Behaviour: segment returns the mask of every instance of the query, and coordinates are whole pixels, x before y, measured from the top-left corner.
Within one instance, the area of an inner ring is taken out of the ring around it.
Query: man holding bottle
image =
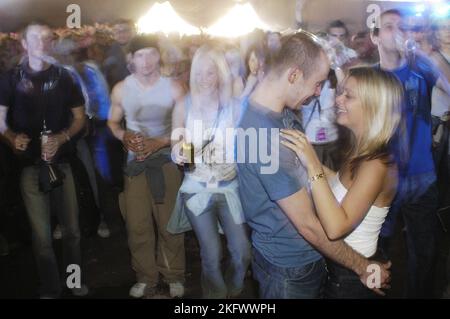
[[[55,191],[62,195],[62,206],[58,210],[63,239],[64,274],[67,266],[73,264],[81,266],[80,235],[78,216],[78,207],[72,171],[69,164],[70,158],[75,154],[71,140],[83,128],[85,121],[83,95],[69,73],[62,68],[48,63],[54,34],[48,25],[39,22],[28,25],[23,33],[22,44],[26,52],[26,60],[6,73],[0,80],[0,132],[17,155],[23,167],[20,183],[22,196],[28,215],[32,232],[32,242],[41,284],[39,294],[40,298],[57,298],[61,296],[64,279],[59,277],[59,269],[52,244],[50,217],[50,207],[51,193]],[[82,296],[88,293],[87,286],[71,287],[73,295]]]
[[[432,148],[431,95],[434,85],[450,95],[450,88],[446,79],[438,73],[434,65],[411,45],[411,39],[407,39],[404,17],[399,10],[387,10],[380,15],[378,24],[371,32],[372,41],[377,46],[380,57],[380,63],[376,67],[392,72],[404,86],[404,100],[403,117],[406,123],[406,129],[405,136],[399,140],[407,145],[397,147],[397,162],[400,176],[399,190],[381,231],[379,243],[382,249],[386,249],[387,238],[391,237],[394,230],[395,221],[398,211],[402,213],[406,228],[406,237],[408,253],[408,275],[407,298],[431,298],[433,291],[433,275],[436,253],[436,232],[437,222],[436,211],[438,207],[438,190],[436,184],[436,171],[433,159]],[[405,149],[404,155],[400,150]]]
[[[130,289],[130,296],[137,298],[145,297],[154,298],[159,295],[159,274],[162,274],[164,281],[169,285],[171,297],[182,297],[184,293],[185,252],[183,235],[173,235],[167,232],[166,227],[171,214],[177,193],[181,183],[181,176],[175,164],[171,163],[170,152],[171,118],[174,104],[184,96],[184,91],[180,84],[169,78],[160,75],[160,54],[157,39],[149,36],[138,36],[131,41],[129,48],[134,72],[123,81],[118,83],[113,89],[111,111],[108,125],[115,137],[120,140],[128,151],[127,162],[124,169],[125,177],[124,192],[120,194],[119,200],[121,212],[125,221],[128,234],[128,242],[132,260],[132,267],[136,273],[137,283]],[[125,119],[127,129],[122,128],[121,123]]]

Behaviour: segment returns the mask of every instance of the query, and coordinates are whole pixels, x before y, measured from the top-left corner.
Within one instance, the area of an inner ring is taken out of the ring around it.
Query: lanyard
[[[217,130],[219,123],[220,118],[224,108],[219,105],[219,109],[213,125],[211,134],[209,138],[205,144],[203,144],[202,149],[202,153],[206,147],[211,143],[213,142],[215,138],[215,134]]]
[[[316,106],[318,106],[318,110],[319,114],[320,117],[321,108],[320,99],[318,98],[316,98],[314,104],[312,111],[310,114],[308,121],[304,124],[304,126],[305,132],[307,127],[311,121],[313,116],[316,109]]]

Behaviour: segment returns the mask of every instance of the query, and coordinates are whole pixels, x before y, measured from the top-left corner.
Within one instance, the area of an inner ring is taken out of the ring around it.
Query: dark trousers
[[[407,298],[433,298],[433,277],[436,253],[437,238],[437,217],[436,212],[438,208],[438,191],[436,183],[433,183],[423,195],[416,200],[405,204],[401,209],[406,228],[406,238],[408,257],[408,265]]]
[[[328,276],[324,294],[326,299],[372,299],[377,298],[377,295],[371,290],[364,286],[359,277],[356,273],[332,261],[328,260],[327,261]]]
[[[23,200],[28,214],[32,232],[32,244],[41,283],[40,294],[41,297],[59,297],[61,293],[64,281],[64,275],[61,279],[60,273],[52,243],[51,229],[50,224],[50,194],[45,194],[39,191],[39,168],[32,166],[24,168],[21,177],[21,188]],[[67,274],[65,272],[67,265],[74,264],[81,266],[80,234],[78,218],[78,207],[72,171],[68,164],[60,164],[60,169],[66,175],[63,185],[58,188],[53,190],[61,200],[61,205],[58,211],[58,218],[61,224],[63,239],[63,274]]]
[[[436,182],[434,182],[423,194],[416,198],[404,203],[393,211],[389,211],[390,219],[385,222],[390,224],[389,227],[383,226],[390,229],[389,232],[381,233],[378,244],[384,258],[390,259],[389,254],[391,239],[396,219],[400,213],[403,218],[406,230],[407,266],[407,290],[405,296],[408,298],[433,298],[433,277],[436,254],[438,222],[437,215],[437,211],[439,204],[439,196]]]

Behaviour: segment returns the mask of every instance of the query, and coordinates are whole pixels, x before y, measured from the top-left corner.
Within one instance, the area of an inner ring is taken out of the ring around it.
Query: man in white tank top
[[[161,273],[165,282],[169,284],[171,297],[182,297],[184,293],[185,252],[183,234],[175,235],[168,233],[166,229],[181,182],[181,177],[176,165],[170,161],[170,139],[172,111],[176,102],[184,96],[184,91],[178,83],[160,75],[160,55],[156,37],[139,36],[132,40],[130,47],[131,60],[134,68],[133,73],[123,81],[118,83],[113,89],[111,111],[108,124],[114,136],[120,140],[128,151],[127,162],[124,169],[125,175],[124,191],[119,196],[120,209],[125,222],[128,234],[128,242],[132,260],[132,267],[136,273],[137,283],[130,289],[130,295],[135,298],[146,297],[151,298],[158,294],[157,290],[159,273]],[[126,122],[126,130],[121,126],[122,120]]]

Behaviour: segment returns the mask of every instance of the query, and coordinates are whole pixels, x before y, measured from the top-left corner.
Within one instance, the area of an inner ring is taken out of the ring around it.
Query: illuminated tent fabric
[[[175,33],[191,35],[196,34],[200,34],[200,30],[196,27],[191,25],[185,21],[180,17],[178,15],[168,1],[162,3],[155,3],[151,8],[148,13],[139,19],[137,23],[139,33],[153,33],[162,32],[166,34]]]
[[[65,26],[68,15],[66,8],[68,4],[75,3],[81,6],[81,24],[89,24],[111,22],[120,18],[126,18],[136,21],[158,0],[134,0],[130,1],[116,0],[99,1],[89,0],[0,0],[0,32],[16,31],[26,23],[35,20],[44,20],[50,22],[56,27]],[[449,2],[445,0],[412,0],[407,2],[401,1],[349,0],[306,0],[303,18],[310,31],[324,31],[329,22],[338,19],[344,21],[352,33],[367,30],[368,5],[375,3],[381,7],[382,11],[394,8],[404,8],[416,6],[418,1],[438,6]],[[192,25],[200,27],[207,27],[212,25],[234,6],[238,0],[170,0],[171,4],[179,16]],[[250,3],[263,21],[278,29],[282,30],[290,27],[294,29],[298,27],[295,18],[296,0],[240,0]],[[445,15],[444,11],[439,15]]]
[[[261,20],[250,3],[244,4],[237,4],[223,17],[210,27],[206,29],[206,33],[216,36],[227,37],[235,37],[250,33],[256,29],[269,30],[272,28]]]

